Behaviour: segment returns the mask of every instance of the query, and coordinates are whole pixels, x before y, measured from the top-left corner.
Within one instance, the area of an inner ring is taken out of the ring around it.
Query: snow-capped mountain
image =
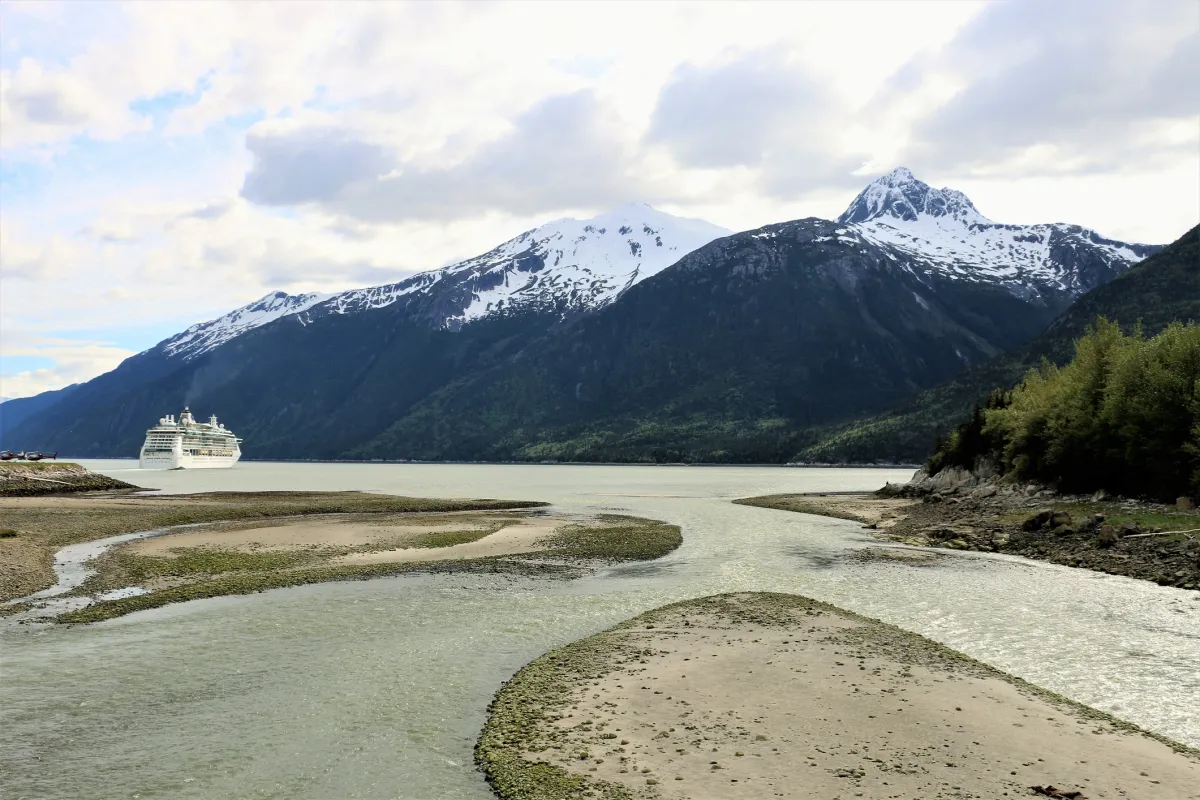
[[[643,204],[627,204],[588,220],[560,219],[525,232],[482,255],[439,269],[420,273],[400,282],[330,295],[314,293],[298,295],[275,292],[219,318],[196,325],[160,344],[167,355],[191,359],[255,327],[292,314],[303,324],[324,314],[348,314],[388,306],[403,300],[422,307],[421,315],[434,326],[454,328],[489,314],[518,307],[595,308],[609,302],[628,287],[665,269],[689,252],[732,232],[698,219],[676,217]]]
[[[1075,296],[1098,286],[1161,247],[1114,241],[1081,226],[1058,223],[1027,225],[996,224],[981,214],[965,194],[949,188],[933,189],[902,166],[871,182],[853,201],[837,221],[870,242],[899,250],[937,271],[956,278],[1004,284],[1017,292],[1056,290]]]
[[[329,294],[313,293],[290,295],[280,290],[268,294],[252,303],[234,310],[216,319],[194,325],[158,345],[168,355],[190,359],[248,331],[284,316],[299,313],[328,298]]]
[[[609,302],[628,287],[665,269],[688,253],[732,232],[701,220],[673,216],[644,204],[627,204],[588,220],[560,219],[521,234],[486,253],[451,266],[419,274],[399,283],[337,294],[313,310],[314,315],[322,312],[347,313],[389,305],[412,294],[437,295],[441,300],[437,311],[442,325],[453,327],[502,310],[531,305],[570,308],[596,308]]]
[[[330,295],[273,293],[217,319],[194,326],[159,345],[167,355],[191,359],[251,329],[288,315],[305,324],[327,314],[350,314],[400,303],[433,327],[454,329],[490,314],[521,308],[584,310],[609,304],[629,287],[665,269],[709,242],[732,233],[702,220],[677,217],[639,203],[630,203],[590,219],[559,219],[526,232],[477,257],[389,284]],[[1113,278],[1127,267],[1156,251],[1159,247],[1114,241],[1081,226],[1061,224],[1009,225],[994,223],[982,215],[964,193],[948,188],[933,189],[902,166],[871,182],[839,218],[835,238],[853,248],[865,243],[880,246],[889,259],[909,270],[940,273],[953,278],[1002,285],[1021,297],[1056,295],[1066,301]]]

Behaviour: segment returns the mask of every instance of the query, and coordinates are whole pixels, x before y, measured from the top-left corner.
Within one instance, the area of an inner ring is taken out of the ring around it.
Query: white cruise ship
[[[139,457],[139,466],[143,469],[231,468],[241,457],[240,440],[212,415],[207,423],[196,423],[189,409],[185,407],[177,422],[173,414],[160,419],[157,426],[149,429]]]

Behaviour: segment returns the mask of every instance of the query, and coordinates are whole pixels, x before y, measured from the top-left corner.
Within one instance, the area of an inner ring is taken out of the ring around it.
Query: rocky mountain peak
[[[868,222],[881,217],[888,217],[906,222],[916,222],[922,217],[951,217],[965,224],[989,222],[978,211],[968,197],[960,191],[947,188],[936,189],[915,177],[909,169],[901,166],[874,180],[856,196],[847,209],[837,220],[843,224]]]

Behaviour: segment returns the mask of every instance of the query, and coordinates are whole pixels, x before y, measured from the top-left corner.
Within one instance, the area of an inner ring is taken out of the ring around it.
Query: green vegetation
[[[1072,358],[1075,342],[1099,316],[1118,322],[1127,334],[1140,328],[1147,337],[1160,333],[1173,322],[1200,322],[1200,225],[1163,250],[1109,282],[1079,297],[1072,306],[1031,341],[1002,355],[979,364],[930,389],[924,390],[893,410],[815,431],[811,442],[802,446],[795,460],[810,462],[921,462],[937,447],[935,441],[971,415],[973,405],[982,404],[995,388],[1011,388],[1044,359],[1061,366]]]
[[[83,467],[74,462],[61,462],[54,460],[33,462],[25,461],[0,461],[0,475],[4,472],[41,472],[74,470],[83,471]]]
[[[146,556],[122,553],[118,556],[125,574],[130,581],[139,582],[161,577],[188,577],[198,575],[217,575],[230,572],[267,571],[293,568],[319,560],[322,556],[314,551],[260,552],[249,552],[208,548],[174,548],[172,557]]]
[[[951,465],[970,467],[980,459],[991,459],[1017,478],[1050,484],[1068,492],[1104,491],[1169,500],[1200,489],[1200,326],[1174,323],[1150,340],[1138,330],[1126,336],[1117,325],[1101,318],[1076,344],[1074,358],[1062,368],[1046,362],[1010,392],[997,392],[943,443],[927,464],[931,474]]]
[[[438,531],[426,533],[406,539],[399,547],[426,548],[437,548],[448,547],[477,541],[499,530],[500,525],[479,529],[451,531]],[[382,547],[374,547],[371,549],[386,549]]]
[[[415,563],[391,563],[331,566],[273,572],[229,572],[217,578],[115,600],[102,601],[78,610],[65,613],[53,619],[57,623],[90,623],[114,618],[138,611],[161,607],[173,603],[224,596],[250,594],[280,588],[332,581],[361,580],[417,573],[491,573],[554,576],[575,574],[571,569],[555,565],[523,562],[492,557],[485,559]]]
[[[649,560],[663,556],[680,546],[682,539],[680,527],[658,521],[613,515],[603,515],[600,521],[608,523],[600,526],[566,526],[541,543],[545,550],[536,554],[577,559],[593,559],[611,561],[626,561]]]

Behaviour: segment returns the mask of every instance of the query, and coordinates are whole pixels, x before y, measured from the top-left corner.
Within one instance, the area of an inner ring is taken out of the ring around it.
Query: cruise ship
[[[156,426],[148,430],[139,458],[139,466],[143,469],[231,468],[241,457],[240,440],[212,415],[207,423],[197,423],[189,409],[185,408],[176,420],[173,414],[162,417]]]

